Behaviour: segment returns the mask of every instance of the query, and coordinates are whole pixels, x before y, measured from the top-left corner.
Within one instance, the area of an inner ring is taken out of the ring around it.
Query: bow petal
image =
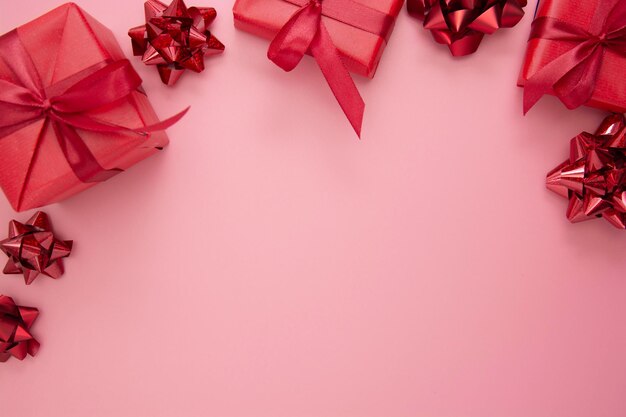
[[[282,28],[271,43],[268,52],[268,58],[284,70],[288,72],[293,70],[300,62],[312,44],[320,26],[322,13],[322,7],[319,3],[312,1],[297,11]]]
[[[59,112],[66,113],[82,113],[117,101],[127,96],[141,86],[142,81],[138,74],[134,71],[128,60],[124,59],[112,63],[84,78],[66,90],[65,92],[51,100],[54,109]]]

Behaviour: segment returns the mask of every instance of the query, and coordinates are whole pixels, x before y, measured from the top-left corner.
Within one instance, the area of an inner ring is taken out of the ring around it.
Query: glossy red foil
[[[218,15],[214,8],[196,7],[187,7],[183,0],[174,0],[168,5],[156,0],[147,0],[144,5],[146,24],[128,30],[132,40],[133,52],[135,56],[142,56],[142,61],[147,65],[155,65],[164,84],[173,86],[183,73],[188,70],[199,73],[204,70],[204,57],[214,55],[224,52],[225,47],[211,32],[208,28]]]
[[[16,29],[21,42],[32,59],[45,87],[61,84],[76,74],[103,62],[113,62],[124,60],[125,56],[110,30],[101,24],[73,3],[67,3]],[[98,182],[84,182],[78,178],[61,150],[53,129],[44,129],[46,123],[43,119],[0,138],[0,186],[15,210],[21,211],[57,202],[93,186]],[[151,133],[140,140],[131,137],[123,132],[106,132],[80,131],[80,136],[99,164],[106,168],[124,170],[155,153],[168,144],[168,137],[161,131]],[[89,116],[106,123],[122,126],[134,127],[158,124],[159,121],[143,91],[136,90],[121,100],[88,112]],[[0,78],[13,82],[11,70],[0,59]],[[7,48],[3,48],[4,37],[0,37],[0,54],[6,53]],[[3,56],[3,59],[11,60],[11,56]]]
[[[339,51],[349,71],[366,77],[373,78],[388,40],[393,28],[384,37],[347,24],[324,15],[322,19],[330,35],[332,41]],[[236,28],[250,32],[255,35],[269,39],[274,39],[279,32],[291,18],[301,7],[286,0],[236,0],[233,10]],[[357,2],[386,14],[396,19],[402,7],[405,0],[354,0]]]
[[[30,332],[31,327],[38,316],[39,312],[36,308],[30,307],[18,306],[11,297],[0,294],[0,362],[5,362],[12,357],[22,360],[28,355],[35,356],[39,349],[40,345]]]
[[[525,14],[523,9],[527,4],[527,0],[478,0],[474,1],[460,0],[407,0],[407,8],[409,13],[424,22],[424,28],[430,31],[436,42],[447,45],[453,56],[464,56],[474,53],[478,48],[484,36],[495,33],[499,28],[510,28],[516,26]]]
[[[0,250],[6,254],[9,258],[2,272],[6,274],[22,274],[27,285],[31,284],[39,275],[45,275],[54,279],[58,278],[64,273],[63,259],[70,255],[73,245],[73,241],[60,240],[54,235],[51,223],[47,214],[41,211],[36,213],[24,224],[13,219],[9,224],[9,238],[0,241]]]
[[[626,64],[626,57],[613,48],[605,48],[592,95],[585,105],[605,110],[617,112],[626,112],[626,78],[624,78],[624,68]],[[605,0],[588,0],[582,1],[560,0],[539,0],[537,11],[535,18],[548,17],[562,20],[590,32],[597,8],[611,6],[616,2]],[[524,61],[518,82],[518,86],[524,86],[528,80],[553,61],[574,48],[578,43],[555,40],[532,38],[528,42]],[[556,95],[553,90],[549,94]]]
[[[594,134],[583,132],[572,139],[570,145],[570,155],[568,159],[548,173],[546,184],[549,189],[568,199],[567,217],[571,222],[575,223],[602,217],[618,229],[626,229],[626,121],[622,114],[614,114],[606,118]]]

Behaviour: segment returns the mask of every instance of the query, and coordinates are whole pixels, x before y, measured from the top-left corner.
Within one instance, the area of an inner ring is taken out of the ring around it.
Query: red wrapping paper
[[[626,80],[623,76],[626,63],[626,57],[621,55],[617,51],[607,48],[604,53],[595,88],[591,98],[585,105],[605,110],[617,112],[626,112]],[[550,17],[560,19],[588,30],[594,17],[595,12],[598,7],[607,6],[606,0],[588,0],[582,1],[560,0],[539,0],[537,11],[535,18],[544,17]],[[519,79],[517,84],[523,87],[529,79],[548,64],[574,47],[576,43],[542,39],[531,39],[528,43],[525,58]]]
[[[76,74],[104,61],[117,61],[126,59],[112,32],[73,3],[67,3],[16,29],[18,35],[41,77],[45,88],[73,78]],[[21,211],[57,202],[93,186],[98,182],[82,182],[75,174],[61,150],[53,129],[45,129],[40,136],[45,122],[41,119],[0,139],[0,185],[14,209]],[[133,137],[121,132],[96,132],[79,130],[79,135],[103,168],[118,168],[123,170],[150,156],[169,143],[165,132],[158,131],[141,138]],[[87,115],[103,122],[134,128],[158,123],[158,119],[144,92],[136,90],[126,97],[109,105],[89,111]],[[12,82],[14,75],[0,58],[0,78]],[[6,53],[5,37],[0,37],[0,54]]]
[[[327,17],[323,15],[322,19],[328,30],[333,41],[340,53],[349,71],[366,77],[373,78],[388,40],[382,37]],[[235,22],[237,28],[268,39],[273,39],[290,18],[301,7],[284,0],[236,0],[233,10]],[[402,8],[404,0],[356,0],[357,2],[396,18]]]

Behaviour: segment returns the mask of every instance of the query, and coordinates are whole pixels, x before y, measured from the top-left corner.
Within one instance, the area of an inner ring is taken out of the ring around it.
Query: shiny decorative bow
[[[615,114],[606,118],[594,135],[584,132],[572,139],[570,147],[570,158],[558,166],[547,175],[547,188],[569,199],[569,205],[567,211],[567,218],[573,223],[592,219],[601,216],[618,229],[626,229],[626,122],[623,115]]]
[[[311,0],[294,13],[273,40],[268,51],[268,58],[286,71],[291,71],[297,66],[308,50],[316,60],[333,93],[358,136],[360,137],[365,104],[328,31],[322,20],[325,4],[323,0]],[[355,4],[352,0],[334,1],[341,4],[345,13],[352,13],[356,10],[362,10],[364,6]]]
[[[553,92],[570,109],[581,106],[590,100],[596,87],[597,80],[606,51],[610,50],[626,57],[626,0],[606,0],[600,2],[588,30],[557,18],[547,17],[538,17],[532,24],[530,39],[542,39],[563,42],[574,45],[571,49],[552,61],[527,80],[524,87],[524,114],[544,95]]]
[[[56,238],[53,233],[51,224],[47,215],[42,212],[38,212],[24,224],[14,220],[9,223],[9,238],[0,241],[0,248],[9,258],[3,272],[7,274],[23,274],[25,282],[28,286],[41,274],[57,279],[62,275],[64,271],[62,258],[69,257],[73,245],[73,241],[63,241]]]
[[[145,14],[146,24],[141,26],[130,29],[129,34],[132,40],[133,51],[135,56],[142,56],[142,61],[148,65],[156,65],[162,81],[168,85],[173,85],[187,69],[199,73],[204,70],[204,56],[209,55],[215,55],[223,52],[226,47],[208,30],[208,26],[213,22],[217,15],[215,8],[186,7],[183,0],[175,0],[168,6],[157,0],[148,0],[145,4]]]
[[[424,27],[430,30],[435,41],[448,46],[453,56],[464,56],[474,53],[478,48],[485,34],[491,34],[500,28],[510,28],[516,25],[522,18],[524,14],[523,7],[527,5],[527,0],[408,0],[407,6],[410,14],[424,21]]]
[[[40,345],[30,333],[30,329],[39,314],[37,308],[19,306],[15,304],[14,300],[10,297],[0,294],[0,362],[5,362],[12,356],[22,361],[28,355],[35,356],[39,349]]]
[[[128,128],[99,120],[89,115],[90,111],[116,102],[127,97],[141,86],[141,79],[133,69],[128,60],[105,61],[84,70],[72,77],[73,83],[69,86],[64,81],[48,87],[44,87],[42,80],[30,56],[22,44],[17,31],[13,30],[1,37],[3,50],[0,57],[14,75],[14,81],[0,79],[0,139],[31,124],[43,120],[34,155],[39,147],[43,136],[49,128],[53,129],[62,153],[76,176],[83,182],[101,182],[122,171],[121,169],[106,169],[102,167],[78,133],[78,130],[118,134],[128,134],[130,138],[145,139],[151,132],[163,130],[180,120],[188,109],[169,119],[153,125],[136,128]],[[30,177],[29,170],[20,193],[19,201],[21,202]]]

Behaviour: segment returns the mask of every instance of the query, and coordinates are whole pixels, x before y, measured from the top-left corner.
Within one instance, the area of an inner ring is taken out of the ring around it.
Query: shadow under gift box
[[[617,112],[626,112],[626,79],[624,75],[626,71],[626,57],[611,49],[606,47],[592,97],[585,105],[591,107]],[[535,19],[542,17],[550,17],[559,19],[584,29],[589,30],[598,7],[606,7],[611,6],[616,2],[608,0],[587,0],[583,1],[563,0],[539,0],[536,11]],[[528,80],[547,65],[573,48],[580,43],[567,41],[543,39],[529,39],[524,61],[517,85],[524,88]]]
[[[393,30],[393,26],[389,28],[385,37],[380,36],[323,15],[322,19],[327,28],[349,71],[366,77],[373,78],[388,40]],[[284,25],[301,6],[286,0],[236,0],[233,10],[235,24],[237,28],[268,39],[273,39]],[[391,16],[395,21],[403,5],[405,0],[353,0],[358,3]]]
[[[39,74],[45,88],[66,83],[75,75],[105,61],[112,62],[126,59],[111,31],[73,3],[67,3],[32,21],[17,28],[17,35]],[[64,155],[54,130],[43,118],[0,138],[0,185],[15,210],[22,211],[60,201],[97,184],[93,182],[83,182],[76,175]],[[161,131],[144,136],[125,133],[102,133],[77,129],[78,134],[101,166],[107,169],[118,168],[124,170],[155,153],[168,144],[168,137]],[[130,128],[136,128],[157,123],[158,119],[144,92],[138,89],[129,95],[110,104],[84,113],[90,117],[100,121]],[[11,60],[12,56],[6,56],[7,34],[0,37],[0,79],[17,82],[13,73],[4,60]]]

